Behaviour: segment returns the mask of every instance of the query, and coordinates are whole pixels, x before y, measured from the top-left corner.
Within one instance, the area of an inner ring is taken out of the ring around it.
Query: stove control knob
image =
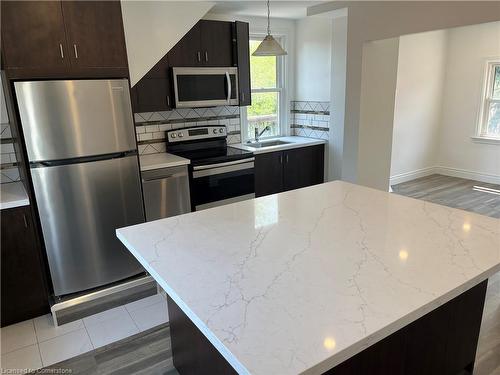
[[[183,133],[181,132],[179,132],[178,135],[179,138],[182,138],[183,137]]]
[[[217,129],[215,127],[213,130],[214,135],[215,134],[217,133]]]
[[[174,133],[173,133],[169,136],[172,138],[176,138],[176,134]]]
[[[219,133],[224,133],[224,129],[222,128],[220,128],[219,131]]]

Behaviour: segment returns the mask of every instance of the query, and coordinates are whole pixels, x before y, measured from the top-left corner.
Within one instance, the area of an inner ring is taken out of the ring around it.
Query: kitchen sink
[[[272,140],[270,141],[265,141],[259,142],[247,143],[247,146],[254,148],[261,148],[273,146],[283,145],[293,143],[280,140]]]

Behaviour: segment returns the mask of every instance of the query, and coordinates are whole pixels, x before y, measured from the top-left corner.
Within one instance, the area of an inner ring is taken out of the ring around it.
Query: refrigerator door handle
[[[66,165],[73,164],[78,164],[82,163],[113,159],[121,158],[138,154],[136,150],[131,151],[114,153],[102,155],[91,156],[60,160],[42,161],[30,162],[30,168],[35,168],[50,167]]]

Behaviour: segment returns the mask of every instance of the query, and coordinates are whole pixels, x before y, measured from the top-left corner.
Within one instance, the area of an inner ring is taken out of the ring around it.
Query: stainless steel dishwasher
[[[186,213],[191,211],[189,184],[189,180],[187,166],[180,166],[176,167],[164,168],[145,171],[141,172],[146,214],[146,220],[150,221]]]

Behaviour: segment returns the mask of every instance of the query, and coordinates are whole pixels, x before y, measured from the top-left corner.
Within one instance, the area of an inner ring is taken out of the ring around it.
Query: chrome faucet
[[[256,128],[255,126],[254,130],[255,138],[255,142],[259,142],[259,140],[262,134],[266,131],[270,130],[270,126],[268,124],[260,133],[257,126]]]

